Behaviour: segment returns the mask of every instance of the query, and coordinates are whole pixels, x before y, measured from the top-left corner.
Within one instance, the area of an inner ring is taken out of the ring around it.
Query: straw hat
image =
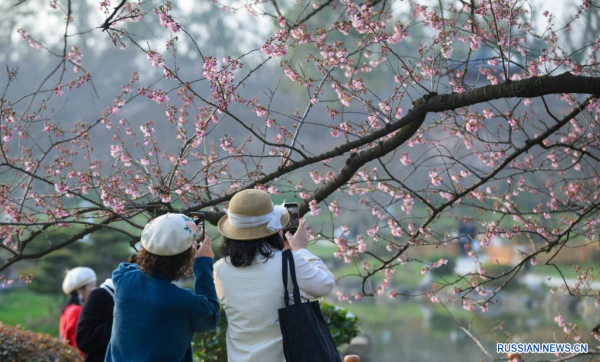
[[[233,196],[229,204],[228,213],[219,220],[218,225],[219,232],[225,237],[236,240],[254,240],[263,238],[275,234],[285,227],[291,217],[283,205],[274,206],[268,193],[262,190],[248,189],[239,192]]]

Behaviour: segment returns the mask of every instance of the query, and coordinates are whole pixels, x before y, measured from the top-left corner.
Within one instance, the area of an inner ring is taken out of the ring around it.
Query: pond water
[[[553,320],[560,311],[566,322],[576,322],[578,334],[582,336],[582,341],[587,341],[590,347],[600,345],[589,333],[600,321],[599,308],[594,306],[591,299],[583,303],[569,297],[547,298],[541,295],[532,297],[517,293],[506,293],[498,304],[490,307],[487,313],[467,312],[459,308],[449,306],[452,317],[441,305],[435,305],[426,300],[387,301],[373,300],[345,306],[359,317],[361,329],[370,339],[371,347],[364,349],[359,346],[351,346],[351,352],[361,355],[361,362],[398,362],[443,361],[449,362],[490,360],[464,331],[457,328],[457,323],[466,328],[477,338],[494,359],[505,357],[496,353],[496,342],[525,342],[542,343],[555,342],[554,335],[559,338],[558,342],[575,343],[573,339],[564,339],[565,335]],[[554,355],[528,355],[527,360],[556,359]],[[573,361],[584,361],[584,357]]]

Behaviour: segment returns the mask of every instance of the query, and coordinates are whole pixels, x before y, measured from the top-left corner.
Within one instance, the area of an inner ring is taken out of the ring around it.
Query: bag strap
[[[288,259],[290,266],[291,277],[294,289],[293,291],[294,303],[298,304],[302,303],[300,295],[300,290],[297,281],[296,274],[294,257],[292,251],[293,250],[288,249],[288,253],[289,253]]]
[[[285,306],[289,308],[289,302],[288,281],[288,261],[287,263],[288,254],[285,250],[282,253],[282,277],[284,289],[284,296]]]
[[[289,307],[289,302],[288,279],[288,262],[290,268],[291,276],[293,287],[293,296],[295,304],[300,304],[301,302],[300,294],[296,276],[294,258],[291,250],[289,249],[282,252],[282,274],[285,293],[284,295],[285,305],[287,307]]]

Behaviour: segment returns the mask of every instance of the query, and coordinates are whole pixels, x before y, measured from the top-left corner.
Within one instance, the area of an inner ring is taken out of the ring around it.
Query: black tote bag
[[[336,348],[326,322],[321,311],[319,302],[315,300],[306,303],[302,303],[296,277],[294,258],[291,250],[288,249],[282,253],[282,273],[285,292],[285,308],[278,309],[280,327],[282,332],[284,353],[287,362],[342,362]],[[288,278],[288,262],[293,286],[294,305],[289,305]]]

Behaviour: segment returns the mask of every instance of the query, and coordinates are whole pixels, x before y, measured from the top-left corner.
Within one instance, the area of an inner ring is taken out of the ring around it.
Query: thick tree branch
[[[510,83],[485,86],[463,93],[454,93],[443,95],[428,95],[415,103],[415,108],[405,116],[381,129],[361,138],[346,143],[322,154],[298,161],[294,161],[289,165],[285,166],[270,174],[264,176],[242,188],[247,189],[266,184],[288,173],[306,166],[325,160],[340,156],[355,149],[375,141],[405,126],[417,121],[427,113],[434,112],[442,112],[503,98],[521,97],[532,98],[550,94],[571,93],[596,94],[600,93],[600,78],[596,77],[576,76],[569,73],[565,73],[558,76],[536,77]],[[233,195],[229,194],[189,208],[186,212],[195,211],[220,204],[229,200]]]
[[[428,95],[415,102],[413,110],[399,120],[364,137],[348,142],[322,154],[293,162],[246,185],[243,189],[252,188],[257,185],[263,185],[300,168],[325,160],[341,156],[353,150],[364,146],[397,131],[392,138],[381,142],[374,148],[351,154],[345,165],[334,179],[315,191],[312,199],[321,202],[338,189],[354,175],[358,169],[367,163],[389,153],[399,147],[417,132],[423,123],[427,114],[446,111],[503,98],[522,97],[531,98],[549,94],[568,93],[577,93],[596,94],[600,93],[600,78],[573,75],[568,72],[558,76],[536,77],[504,84],[486,86],[463,93],[454,93],[443,95]],[[10,259],[8,263],[0,267],[0,272],[19,260],[40,257],[100,229],[102,224],[86,229],[77,235],[57,245],[46,253],[26,254]],[[185,213],[196,211],[227,202],[234,194],[227,194],[198,205],[178,211]],[[216,225],[223,212],[207,212],[207,221]],[[545,137],[559,129],[563,124],[559,123],[545,133]],[[307,200],[301,206],[300,212],[303,216],[309,209]],[[106,224],[116,220],[117,216],[105,220]],[[582,110],[578,108],[574,114],[570,114],[568,120]],[[531,148],[535,143],[526,143],[525,148]],[[405,247],[398,251],[402,253]],[[386,262],[381,266],[386,268]],[[148,211],[155,209],[151,206]],[[370,274],[377,272],[373,270]]]

